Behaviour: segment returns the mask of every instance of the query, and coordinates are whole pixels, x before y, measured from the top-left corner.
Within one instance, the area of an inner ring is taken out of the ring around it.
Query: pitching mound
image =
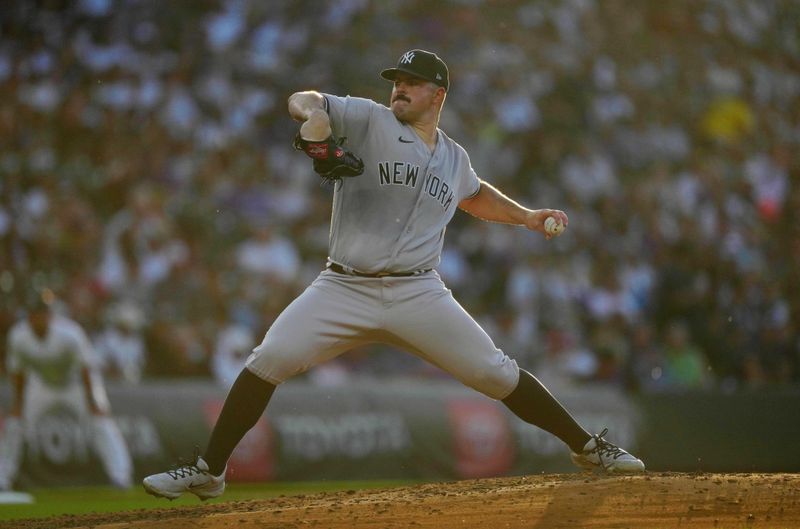
[[[353,491],[235,502],[98,515],[59,517],[40,520],[17,521],[15,527],[30,529],[51,529],[57,527],[108,529],[132,528],[143,529],[296,528],[343,529],[374,528],[488,529],[501,528],[672,528],[800,528],[800,474],[698,474],[652,473],[638,476],[612,477],[577,474],[533,476],[453,482],[381,490]]]

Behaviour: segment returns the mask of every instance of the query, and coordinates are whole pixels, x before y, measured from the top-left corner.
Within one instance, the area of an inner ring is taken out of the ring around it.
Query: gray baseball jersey
[[[494,345],[491,339],[457,302],[434,270],[407,277],[365,277],[326,270],[280,314],[245,364],[252,373],[276,385],[354,347],[376,341],[400,347],[445,370],[465,384],[493,398],[502,399],[516,387],[520,376],[517,364]],[[388,108],[367,99],[324,95],[334,135],[347,138],[346,147],[364,160],[364,172],[360,176],[344,179],[335,186],[330,236],[329,261],[363,273],[423,271],[435,267],[439,262],[446,225],[452,218],[460,201],[478,193],[481,184],[462,148],[438,129],[436,146],[432,153],[411,126],[401,123]]]
[[[367,99],[352,97],[338,97],[325,94],[325,99],[334,136],[347,138],[346,146],[363,159],[365,172],[359,177],[346,179],[335,187],[330,238],[330,257],[332,261],[363,272],[401,272],[432,268],[439,264],[446,224],[452,219],[460,201],[478,192],[480,184],[464,149],[438,129],[436,148],[432,154],[411,126],[398,121],[390,109]]]

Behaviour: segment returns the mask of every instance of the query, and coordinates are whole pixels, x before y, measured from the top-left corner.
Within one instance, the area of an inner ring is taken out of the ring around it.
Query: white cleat
[[[143,479],[143,487],[148,494],[173,500],[179,497],[186,492],[191,492],[203,500],[220,496],[225,491],[225,471],[219,476],[213,476],[209,471],[208,465],[202,458],[197,456],[194,463],[179,464],[178,468],[149,476]]]
[[[611,473],[633,473],[644,472],[645,466],[642,461],[624,450],[607,441],[602,437],[608,433],[607,427],[599,434],[593,436],[585,445],[583,451],[579,454],[572,452],[570,457],[576,466],[589,470],[599,470]]]

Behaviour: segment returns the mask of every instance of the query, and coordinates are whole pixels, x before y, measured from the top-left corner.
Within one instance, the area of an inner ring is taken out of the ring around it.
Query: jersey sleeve
[[[330,118],[331,127],[334,135],[338,138],[345,137],[359,141],[366,136],[372,114],[378,104],[368,99],[348,96],[344,97],[324,94],[326,110]]]
[[[458,191],[459,192],[458,199],[459,202],[463,200],[471,198],[478,194],[481,188],[481,184],[480,180],[472,166],[468,155],[465,150],[459,146],[459,149],[462,159],[459,165],[462,168]]]

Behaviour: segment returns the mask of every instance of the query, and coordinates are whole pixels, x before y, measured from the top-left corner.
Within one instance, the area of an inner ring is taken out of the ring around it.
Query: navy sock
[[[237,378],[226,399],[219,417],[212,431],[206,451],[203,458],[209,466],[210,473],[217,476],[222,473],[232,452],[244,436],[256,423],[263,413],[274,391],[276,386],[258,377],[245,368]]]
[[[502,401],[512,412],[524,421],[543,429],[555,435],[569,446],[573,452],[580,453],[591,437],[589,433],[581,427],[569,413],[535,376],[520,368],[520,379],[518,385],[511,394]]]

